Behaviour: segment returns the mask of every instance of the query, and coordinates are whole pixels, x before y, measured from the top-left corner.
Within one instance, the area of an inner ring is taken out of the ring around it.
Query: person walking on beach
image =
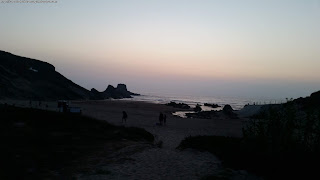
[[[126,120],[128,117],[127,113],[125,111],[121,112],[123,113],[122,119],[122,123],[126,123]]]
[[[163,123],[163,113],[161,112],[159,116],[159,121],[161,126]]]
[[[164,125],[166,125],[166,115],[165,113],[163,117]]]

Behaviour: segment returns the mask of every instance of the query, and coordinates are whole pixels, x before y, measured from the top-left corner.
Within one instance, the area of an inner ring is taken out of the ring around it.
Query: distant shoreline
[[[140,94],[141,95],[130,98],[114,99],[113,98],[101,100],[66,100],[71,103],[86,102],[101,102],[110,101],[133,102],[140,102],[150,104],[157,104],[164,105],[171,102],[182,103],[187,104],[193,108],[196,104],[200,104],[203,111],[222,110],[223,106],[227,104],[231,105],[234,110],[242,110],[247,104],[254,105],[266,105],[270,103],[267,100],[263,102],[254,102],[253,100],[254,98],[249,99],[241,98],[235,99],[237,98],[231,98],[225,97],[221,98],[203,97],[200,98],[196,96],[189,96],[187,100],[184,96],[178,97],[179,96],[174,96],[156,95],[158,96]],[[47,101],[41,101],[31,100],[32,103],[30,107],[30,100],[6,99],[1,99],[0,102],[2,104],[6,103],[10,105],[15,105],[19,107],[29,107],[38,108],[40,101],[42,106],[41,108],[45,109],[46,104],[48,104],[50,110],[57,111],[57,101],[59,100],[53,101],[51,100]],[[214,108],[204,106],[204,103],[212,103],[220,105],[222,107]],[[178,109],[176,111],[182,111],[184,110]],[[283,101],[278,101],[279,103],[283,103]]]
[[[157,104],[166,104],[172,102],[180,103],[184,103],[189,105],[194,108],[196,104],[201,104],[203,109],[208,111],[211,110],[220,110],[222,109],[224,105],[229,104],[235,110],[239,110],[243,109],[245,105],[257,105],[278,104],[283,103],[286,101],[284,99],[280,99],[260,98],[249,98],[237,97],[239,98],[231,97],[222,97],[216,96],[218,97],[210,96],[192,96],[178,95],[152,94],[142,94],[139,96],[133,96],[133,98],[129,98],[119,99],[121,101],[127,100],[130,101],[139,101],[152,103]],[[204,103],[217,104],[221,106],[221,108],[211,108],[204,106]]]

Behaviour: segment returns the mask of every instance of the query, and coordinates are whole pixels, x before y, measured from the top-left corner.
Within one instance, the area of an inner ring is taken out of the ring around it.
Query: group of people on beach
[[[167,118],[165,113],[164,115],[161,111],[160,113],[159,118],[159,123],[156,123],[156,125],[161,125],[159,126],[166,125],[166,120]],[[128,117],[127,113],[125,112],[127,111],[123,111],[122,114],[122,123],[126,123],[126,121]]]

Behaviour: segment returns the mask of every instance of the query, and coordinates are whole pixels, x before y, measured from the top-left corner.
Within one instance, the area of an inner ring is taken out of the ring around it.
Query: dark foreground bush
[[[295,100],[288,100],[286,104],[265,106],[261,112],[253,117],[246,125],[243,129],[243,138],[239,139],[226,137],[206,136],[190,137],[183,140],[178,148],[182,149],[191,148],[208,151],[214,154],[220,158],[225,166],[237,169],[244,169],[270,179],[309,179],[309,177],[314,177],[311,179],[319,179],[318,169],[318,165],[320,161],[320,108],[319,101],[320,91],[307,98],[302,98]]]
[[[289,178],[300,178],[305,179],[310,176],[320,176],[317,172],[318,164],[320,160],[320,115],[318,109],[310,110],[307,112],[303,112],[297,108],[294,104],[287,103],[280,107],[266,111],[252,119],[243,130],[244,137],[240,139],[236,138],[212,136],[205,136],[189,137],[182,141],[178,149],[192,148],[211,152],[221,159],[224,166],[236,169],[244,169],[256,174],[270,179]]]
[[[262,176],[268,179],[293,178],[305,178],[312,175],[320,176],[317,173],[317,165],[313,165],[319,163],[319,154],[312,153],[290,152],[277,152],[270,153],[261,142],[251,141],[245,141],[244,139],[227,137],[211,136],[197,136],[195,137],[189,137],[182,141],[178,147],[181,150],[188,148],[196,149],[202,151],[209,151],[219,158],[224,166],[238,170],[246,170],[259,176]]]
[[[0,106],[0,139],[1,143],[0,156],[0,179],[43,179],[48,171],[62,169],[67,166],[71,166],[74,160],[95,151],[109,142],[116,143],[123,140],[152,142],[154,138],[153,135],[141,128],[133,128],[117,127],[106,122],[75,114],[69,114],[53,112],[35,109],[29,109],[6,106]]]
[[[191,137],[191,136],[184,139],[177,148],[178,149],[183,150],[187,148],[191,148],[196,149],[202,151],[208,151],[214,154],[220,158],[222,161],[223,159],[223,164],[234,167],[235,168],[241,168],[243,159],[244,158],[243,154],[243,150],[239,149],[242,148],[241,143],[241,139],[237,138],[228,137],[216,136],[199,136]]]

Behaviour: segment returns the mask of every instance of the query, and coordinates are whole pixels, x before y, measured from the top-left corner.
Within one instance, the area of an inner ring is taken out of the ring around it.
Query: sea
[[[170,102],[183,103],[190,105],[191,107],[195,107],[197,104],[201,105],[202,109],[205,110],[211,110],[213,109],[204,105],[204,103],[215,104],[217,104],[221,106],[220,108],[216,108],[212,110],[221,110],[222,109],[224,105],[229,104],[234,110],[238,110],[242,109],[245,105],[251,105],[256,104],[254,105],[273,104],[279,104],[287,101],[284,99],[271,98],[263,97],[239,97],[217,96],[199,96],[191,95],[171,94],[149,93],[145,93],[138,96],[133,96],[133,98],[129,98],[125,100],[140,101],[142,101],[160,104],[165,104]]]

